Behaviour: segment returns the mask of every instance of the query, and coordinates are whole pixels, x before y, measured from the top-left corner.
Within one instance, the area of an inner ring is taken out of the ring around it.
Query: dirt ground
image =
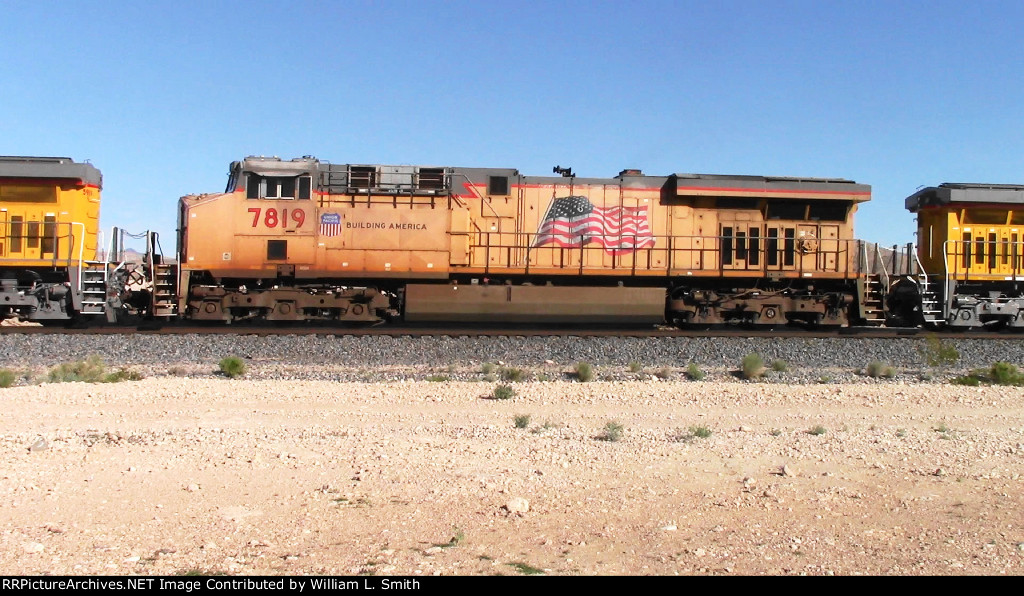
[[[353,383],[164,377],[112,384],[69,383],[2,388],[0,500],[0,574],[312,574],[363,575],[860,574],[1022,574],[1024,564],[1024,390],[927,384],[787,385],[779,383],[660,381],[519,383],[511,400],[491,399],[494,383],[452,382]]]

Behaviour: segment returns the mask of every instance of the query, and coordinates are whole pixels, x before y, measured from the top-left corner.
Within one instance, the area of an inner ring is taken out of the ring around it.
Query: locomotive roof
[[[977,183],[943,183],[936,187],[927,187],[919,190],[905,199],[905,208],[912,212],[916,212],[922,208],[948,205],[958,203],[1024,204],[1024,185]]]
[[[866,201],[870,199],[871,186],[840,178],[823,178],[682,173],[658,176],[646,175],[637,169],[625,169],[613,178],[552,176],[548,175],[523,175],[515,168],[430,167],[464,175],[473,180],[482,180],[487,176],[521,176],[523,181],[533,184],[555,184],[600,185],[615,180],[626,186],[653,186],[672,188],[680,195],[701,196],[731,196],[762,197],[786,199],[797,198]],[[350,168],[376,168],[382,173],[423,171],[427,166],[368,164],[334,164],[309,156],[288,160],[277,157],[249,156],[244,161],[232,163],[232,169],[237,168],[260,175],[271,176],[295,176],[312,174],[316,172],[343,172]]]
[[[71,158],[59,157],[4,156],[0,156],[0,178],[28,178],[72,180],[81,185],[93,185],[100,187],[102,183],[102,176],[99,170],[89,163],[76,163]]]
[[[761,196],[787,198],[803,197],[807,198],[862,201],[870,200],[871,185],[859,184],[851,180],[839,178],[822,178],[733,175],[678,173],[670,176],[670,183],[675,184],[677,195],[710,196]]]
[[[310,156],[306,156],[285,161],[278,157],[249,156],[242,162],[234,162],[231,168],[240,167],[245,171],[265,176],[294,176],[316,172],[320,164],[319,160]]]

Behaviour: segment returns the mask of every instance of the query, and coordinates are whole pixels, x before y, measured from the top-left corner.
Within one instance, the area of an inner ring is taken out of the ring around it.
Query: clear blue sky
[[[917,188],[946,181],[1024,183],[1024,1],[697,1],[433,2],[425,1],[51,2],[0,0],[0,155],[62,155],[93,162],[104,174],[103,226],[160,230],[171,250],[177,198],[184,194],[223,191],[229,162],[251,154],[316,157],[337,163],[383,163],[517,168],[525,174],[549,174],[553,165],[571,166],[581,176],[611,177],[627,166],[660,175],[681,172],[849,178],[873,186],[873,202],[860,208],[857,236],[886,244],[912,242],[914,223],[902,200]]]

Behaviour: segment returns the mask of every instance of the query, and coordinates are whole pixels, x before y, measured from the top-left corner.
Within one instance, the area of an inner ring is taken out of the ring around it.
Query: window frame
[[[267,261],[287,261],[288,257],[287,250],[287,240],[273,239],[268,239],[266,249]],[[281,256],[277,256],[279,252]]]

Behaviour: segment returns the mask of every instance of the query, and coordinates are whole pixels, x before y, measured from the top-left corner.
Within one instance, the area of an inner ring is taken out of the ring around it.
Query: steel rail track
[[[801,339],[846,337],[853,338],[899,338],[925,335],[953,339],[993,339],[1024,338],[1020,332],[977,330],[952,332],[907,328],[854,327],[812,330],[789,327],[761,328],[747,328],[732,326],[681,329],[668,327],[653,327],[647,328],[627,327],[507,326],[502,327],[475,325],[388,325],[366,326],[324,325],[204,325],[170,323],[130,326],[89,325],[80,327],[66,326],[0,326],[0,334],[44,334],[129,335],[140,334],[163,335],[245,335],[268,336],[290,335],[377,336],[394,337],[399,336],[422,337],[434,336],[477,337],[491,336],[562,337],[723,337]]]

